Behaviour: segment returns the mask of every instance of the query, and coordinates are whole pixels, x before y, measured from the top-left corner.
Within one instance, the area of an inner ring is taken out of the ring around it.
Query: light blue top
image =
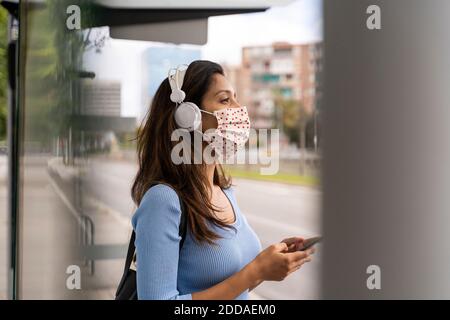
[[[217,246],[210,245],[206,243],[199,244],[195,242],[188,228],[184,244],[179,253],[179,226],[181,214],[179,199],[177,193],[169,186],[162,184],[158,184],[149,189],[145,194],[139,207],[132,218],[132,224],[136,234],[135,242],[137,258],[137,283],[138,299],[172,299],[187,300],[192,299],[192,293],[207,289],[221,282],[239,271],[257,256],[261,250],[261,243],[257,236],[238,207],[232,188],[223,189],[233,208],[235,215],[235,220],[232,225],[236,228],[237,232],[232,229],[223,229],[208,222],[209,226],[223,238],[216,240]],[[241,300],[248,299],[248,289],[239,295],[236,299]]]

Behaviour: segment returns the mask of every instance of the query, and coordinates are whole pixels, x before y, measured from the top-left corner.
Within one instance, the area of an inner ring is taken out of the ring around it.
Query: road
[[[237,200],[241,210],[260,238],[263,247],[278,242],[287,237],[299,235],[305,237],[320,234],[320,205],[321,191],[315,188],[268,182],[250,180],[234,179]],[[135,208],[130,196],[130,189],[132,180],[136,172],[136,166],[131,162],[100,159],[91,159],[89,172],[83,180],[83,187],[86,193],[95,198],[105,205],[127,218],[134,212]],[[264,299],[314,299],[319,297],[320,252],[320,244],[313,261],[289,276],[282,282],[265,282],[253,291]]]

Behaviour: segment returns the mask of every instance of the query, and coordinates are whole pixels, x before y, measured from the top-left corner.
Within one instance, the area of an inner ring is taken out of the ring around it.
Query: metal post
[[[19,153],[20,147],[19,126],[20,120],[18,104],[18,58],[18,36],[19,28],[18,21],[9,14],[8,21],[8,76],[9,80],[8,93],[8,121],[7,125],[8,147],[8,208],[10,223],[9,241],[10,245],[9,272],[8,278],[9,298],[13,299],[17,299],[18,295],[18,289],[19,265],[18,261],[19,247],[19,220],[18,216],[19,200]]]

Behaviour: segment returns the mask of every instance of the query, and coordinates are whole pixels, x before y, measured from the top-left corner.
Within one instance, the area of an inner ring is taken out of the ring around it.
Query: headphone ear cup
[[[199,128],[201,123],[201,112],[197,105],[193,103],[189,102],[182,102],[177,108],[174,116],[176,124],[181,128],[186,129],[189,131],[193,131]]]
[[[185,92],[179,89],[174,89],[170,95],[170,98],[172,102],[179,103],[183,102],[183,101],[185,98]]]

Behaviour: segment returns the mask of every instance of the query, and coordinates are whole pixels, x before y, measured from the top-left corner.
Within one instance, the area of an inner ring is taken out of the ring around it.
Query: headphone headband
[[[181,90],[184,80],[184,78],[188,65],[184,64],[180,65],[179,65],[175,68],[173,68],[169,69],[168,74],[168,78],[171,88],[172,92],[183,91]],[[180,99],[176,99],[177,101],[172,101],[177,103],[181,103],[183,101],[178,101]],[[182,68],[185,67],[187,68]],[[175,71],[174,73],[172,72]],[[181,94],[176,94],[179,95]]]
[[[170,96],[171,101],[176,103],[179,104],[183,102],[185,97],[185,93],[181,89],[184,80],[184,76],[186,72],[187,68],[182,70],[180,70],[181,67],[187,65],[180,65],[176,68],[169,69],[168,74],[168,78],[171,88],[172,92]],[[175,73],[173,74],[172,70],[175,70]]]
[[[170,95],[170,100],[177,104],[174,116],[175,117],[175,121],[179,127],[191,131],[195,130],[200,126],[201,122],[201,114],[200,110],[196,104],[189,102],[183,102],[186,96],[185,92],[181,89],[184,81],[184,77],[188,66],[186,65],[180,65],[175,68],[169,69],[168,74],[168,78],[172,91]],[[187,68],[181,68],[185,66]]]

